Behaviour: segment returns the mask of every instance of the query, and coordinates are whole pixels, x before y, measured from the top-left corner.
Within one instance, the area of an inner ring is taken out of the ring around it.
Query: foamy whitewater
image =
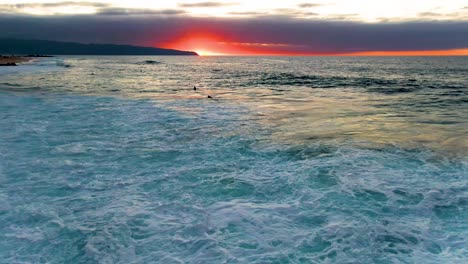
[[[42,59],[27,65],[0,70],[0,263],[467,263],[468,257],[468,57],[411,58],[295,57],[59,57]]]

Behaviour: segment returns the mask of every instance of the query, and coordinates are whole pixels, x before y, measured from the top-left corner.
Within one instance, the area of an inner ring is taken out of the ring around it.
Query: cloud
[[[308,12],[304,12],[303,10],[284,8],[280,8],[282,9],[276,9],[272,11],[274,11],[274,15],[284,16],[291,17],[300,17],[317,16],[318,14],[319,13]]]
[[[69,13],[71,9],[78,12],[86,10],[86,13],[91,13],[95,10],[105,8],[109,8],[111,4],[101,2],[69,1],[61,1],[63,2],[41,3],[28,3],[10,4],[6,4],[0,5],[0,13],[28,13],[35,12],[33,13],[52,14],[58,14],[63,13],[63,9],[66,8]]]
[[[79,6],[92,7],[101,8],[111,6],[107,3],[99,2],[88,2],[80,1],[82,2],[68,1],[62,1],[64,2],[43,3],[24,3],[8,5],[3,5],[12,8],[22,9],[29,8],[57,8],[71,6]]]
[[[197,3],[182,3],[178,4],[179,7],[188,8],[207,8],[218,7],[229,6],[238,5],[238,3],[230,3],[212,2],[201,2]]]
[[[330,13],[329,18],[333,20],[337,20],[348,21],[357,20],[359,16],[359,14],[331,14]]]
[[[107,3],[99,2],[88,2],[80,1],[76,2],[72,1],[62,1],[64,2],[46,3],[27,3],[8,5],[0,5],[0,13],[24,13],[24,9],[34,9],[38,10],[49,11],[45,13],[56,14],[60,14],[60,8],[67,7],[86,7],[93,8],[92,10],[99,15],[111,15],[115,16],[132,15],[145,16],[166,15],[178,15],[185,14],[186,11],[179,9],[167,9],[159,10],[155,9],[133,8],[128,8],[114,7]]]
[[[100,8],[102,9],[98,9],[97,14],[100,15],[113,15],[117,16],[126,15],[178,15],[187,13],[184,10],[170,9],[161,10],[145,9],[112,8]]]
[[[423,17],[431,17],[444,16],[443,14],[432,12],[422,12],[424,13],[419,13],[418,16]]]
[[[311,3],[302,3],[298,5],[298,7],[303,8],[310,8],[322,6],[325,4]]]
[[[255,12],[251,11],[253,12],[230,12],[227,14],[231,15],[248,16],[262,16],[270,14],[266,12]]]
[[[104,13],[95,15],[67,16],[46,16],[42,17],[19,15],[0,15],[0,36],[5,37],[70,41],[86,43],[104,43],[127,44],[149,46],[159,46],[199,34],[217,36],[225,43],[245,43],[237,46],[248,47],[249,42],[253,48],[265,53],[271,52],[282,53],[330,54],[368,51],[439,50],[468,48],[468,35],[465,30],[468,26],[468,21],[429,21],[378,23],[370,23],[330,20],[314,20],[296,19],[285,17],[261,17],[245,19],[241,18],[198,18],[183,16],[163,16],[153,15],[129,16],[123,15],[117,19]],[[258,45],[258,43],[269,44],[282,44],[280,45]]]
[[[269,12],[230,12],[227,14],[231,15],[240,16],[248,16],[260,18],[268,18],[272,19],[276,18],[280,19],[289,18],[302,18],[314,16],[318,16],[319,14],[317,13],[300,10],[296,9],[284,8],[279,8],[281,9],[276,9],[272,10]]]
[[[429,12],[418,13],[418,17],[424,20],[430,20],[428,19],[437,20],[457,20],[464,21],[468,20],[468,13],[466,12],[447,13],[445,14],[441,13]]]

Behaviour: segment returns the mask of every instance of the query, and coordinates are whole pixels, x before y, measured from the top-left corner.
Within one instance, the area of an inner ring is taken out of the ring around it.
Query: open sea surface
[[[0,68],[0,263],[348,263],[468,263],[468,57],[91,57],[57,57],[41,59],[26,65]]]

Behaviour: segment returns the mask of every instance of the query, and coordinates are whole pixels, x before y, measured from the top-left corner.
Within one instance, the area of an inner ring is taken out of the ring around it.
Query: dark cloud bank
[[[182,16],[175,12],[168,11],[147,15],[140,9],[137,16],[120,14],[132,12],[119,9],[96,15],[76,16],[52,16],[48,17],[13,15],[0,15],[0,33],[2,37],[72,41],[84,43],[105,43],[156,46],[162,43],[168,43],[182,36],[202,32],[222,36],[223,42],[248,43],[265,43],[288,44],[282,46],[283,52],[321,53],[319,54],[357,52],[362,51],[439,50],[468,48],[468,21],[448,21],[444,22],[430,21],[390,23],[366,23],[346,21],[304,20],[282,17],[263,17],[247,19],[209,18],[197,18]]]

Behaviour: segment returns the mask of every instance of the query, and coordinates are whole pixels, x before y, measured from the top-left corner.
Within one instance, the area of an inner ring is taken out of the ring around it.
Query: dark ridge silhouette
[[[0,39],[0,54],[20,54],[24,55],[29,54],[54,55],[174,55],[197,56],[199,55],[195,52],[156,48],[125,45],[103,44],[87,44],[64,42],[41,40],[9,39]]]

